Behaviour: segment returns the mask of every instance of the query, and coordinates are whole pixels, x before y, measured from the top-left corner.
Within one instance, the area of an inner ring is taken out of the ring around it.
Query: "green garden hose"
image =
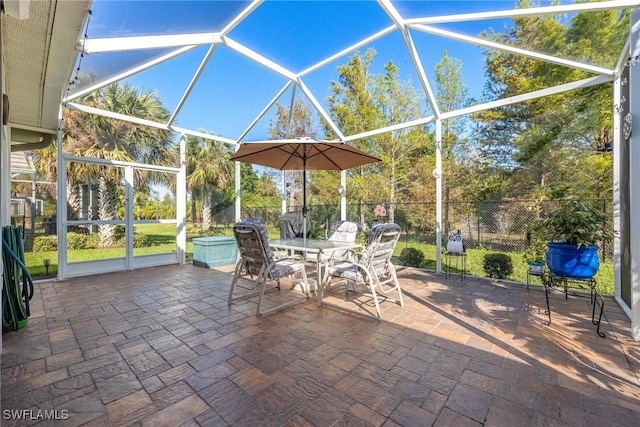
[[[2,323],[3,331],[8,330],[16,330],[22,327],[26,326],[30,312],[29,302],[33,295],[33,281],[24,263],[24,250],[22,242],[22,229],[14,226],[5,226],[2,230],[3,287],[2,292]]]

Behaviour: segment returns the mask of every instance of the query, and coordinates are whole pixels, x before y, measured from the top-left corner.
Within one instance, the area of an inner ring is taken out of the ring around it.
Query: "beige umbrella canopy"
[[[265,166],[283,170],[303,170],[303,212],[306,217],[306,170],[344,170],[363,165],[381,161],[379,159],[343,142],[320,141],[309,138],[281,140],[242,143],[230,160],[243,162]]]
[[[280,140],[242,143],[230,160],[239,161],[285,170],[343,170],[380,161],[379,159],[343,142],[318,141],[311,139],[294,139],[290,140]]]

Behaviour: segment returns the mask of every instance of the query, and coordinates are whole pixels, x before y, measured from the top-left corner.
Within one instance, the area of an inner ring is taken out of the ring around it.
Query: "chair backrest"
[[[348,242],[355,242],[358,230],[358,226],[357,223],[350,221],[343,221],[334,221],[331,225],[330,230],[330,234],[328,239],[333,241]]]
[[[362,252],[360,260],[361,264],[365,265],[372,272],[378,276],[382,275],[386,270],[387,263],[391,260],[395,247],[399,239],[401,230],[400,226],[394,223],[378,224],[372,229],[365,247]]]
[[[274,262],[274,257],[269,245],[266,227],[262,223],[239,222],[234,225],[233,231],[237,244],[240,256],[245,264],[247,271],[256,275],[260,273],[263,268]]]
[[[246,223],[262,224],[264,225],[265,224],[265,220],[263,218],[259,217],[246,217],[240,219],[239,222]]]

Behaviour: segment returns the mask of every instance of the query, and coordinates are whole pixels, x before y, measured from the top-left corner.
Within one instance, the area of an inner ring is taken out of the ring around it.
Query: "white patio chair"
[[[275,258],[269,246],[267,232],[264,224],[244,222],[234,224],[233,232],[238,246],[239,256],[230,288],[228,300],[229,306],[234,301],[254,295],[259,294],[256,315],[267,314],[285,308],[309,298],[309,293],[304,261],[301,256],[293,256],[285,258]],[[266,310],[261,309],[267,282],[275,281],[278,290],[280,290],[280,279],[286,276],[291,276],[299,273],[301,276],[302,289],[304,295]],[[234,291],[236,287],[242,288],[251,291],[242,295],[234,297]]]
[[[358,224],[352,221],[343,221],[339,220],[332,223],[330,229],[330,233],[328,240],[343,242],[348,242],[350,243],[355,242],[358,231]],[[331,258],[347,259],[351,251],[334,252]]]
[[[263,218],[259,217],[246,217],[240,219],[239,222],[245,223],[260,224],[264,225],[265,224],[265,220]]]
[[[263,218],[259,217],[246,217],[240,219],[239,222],[244,223],[258,224],[265,228],[265,234],[266,232],[266,226],[265,221]],[[285,258],[290,254],[286,251],[282,251],[272,250],[272,254],[276,259]]]
[[[358,224],[352,221],[346,221],[338,220],[331,223],[328,240],[332,241],[353,243],[356,239],[358,231]],[[347,259],[353,251],[351,250],[342,250],[324,254],[323,253],[321,260],[323,264],[332,259],[336,259],[340,260]],[[312,262],[317,262],[317,259],[313,254],[306,259]]]
[[[327,267],[329,279],[336,278],[345,283],[345,297],[351,289],[355,292],[360,288],[365,287],[367,295],[371,296],[375,305],[377,320],[382,320],[379,302],[380,297],[403,306],[402,290],[398,280],[395,268],[391,261],[395,247],[400,236],[401,228],[395,223],[377,225],[372,230],[367,243],[360,254],[353,260],[343,260]],[[398,301],[393,300],[386,295],[393,291],[398,291]],[[327,285],[328,291],[332,288]]]
[[[358,231],[358,224],[352,221],[348,221],[336,220],[331,223],[328,240],[332,241],[353,243],[356,239]],[[334,263],[344,261],[353,258],[354,252],[351,248],[347,250],[340,250],[329,253],[325,253],[321,254],[320,262],[322,266],[325,266],[325,270],[322,276],[322,282],[325,283],[328,279],[326,266],[330,263]],[[319,262],[315,254],[308,254],[307,259],[308,262],[314,263]]]

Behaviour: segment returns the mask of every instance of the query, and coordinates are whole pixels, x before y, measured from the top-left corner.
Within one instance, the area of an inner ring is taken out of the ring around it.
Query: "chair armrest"
[[[348,249],[341,253],[344,255],[339,256],[335,256],[335,252],[331,254],[331,255],[327,261],[327,265],[331,266],[338,262],[344,262],[355,263],[359,262],[361,254],[357,252],[353,249]]]
[[[351,267],[355,267],[362,274],[365,281],[369,280],[370,277],[372,277],[372,273],[366,265],[362,264],[358,261],[352,261],[335,259],[339,262],[335,264],[329,264],[328,273],[332,274],[331,272],[336,269],[339,269],[344,266],[347,265]]]
[[[361,255],[361,253],[356,251],[355,249],[350,249],[346,251],[346,257],[345,257],[348,261],[356,263],[360,261]]]

